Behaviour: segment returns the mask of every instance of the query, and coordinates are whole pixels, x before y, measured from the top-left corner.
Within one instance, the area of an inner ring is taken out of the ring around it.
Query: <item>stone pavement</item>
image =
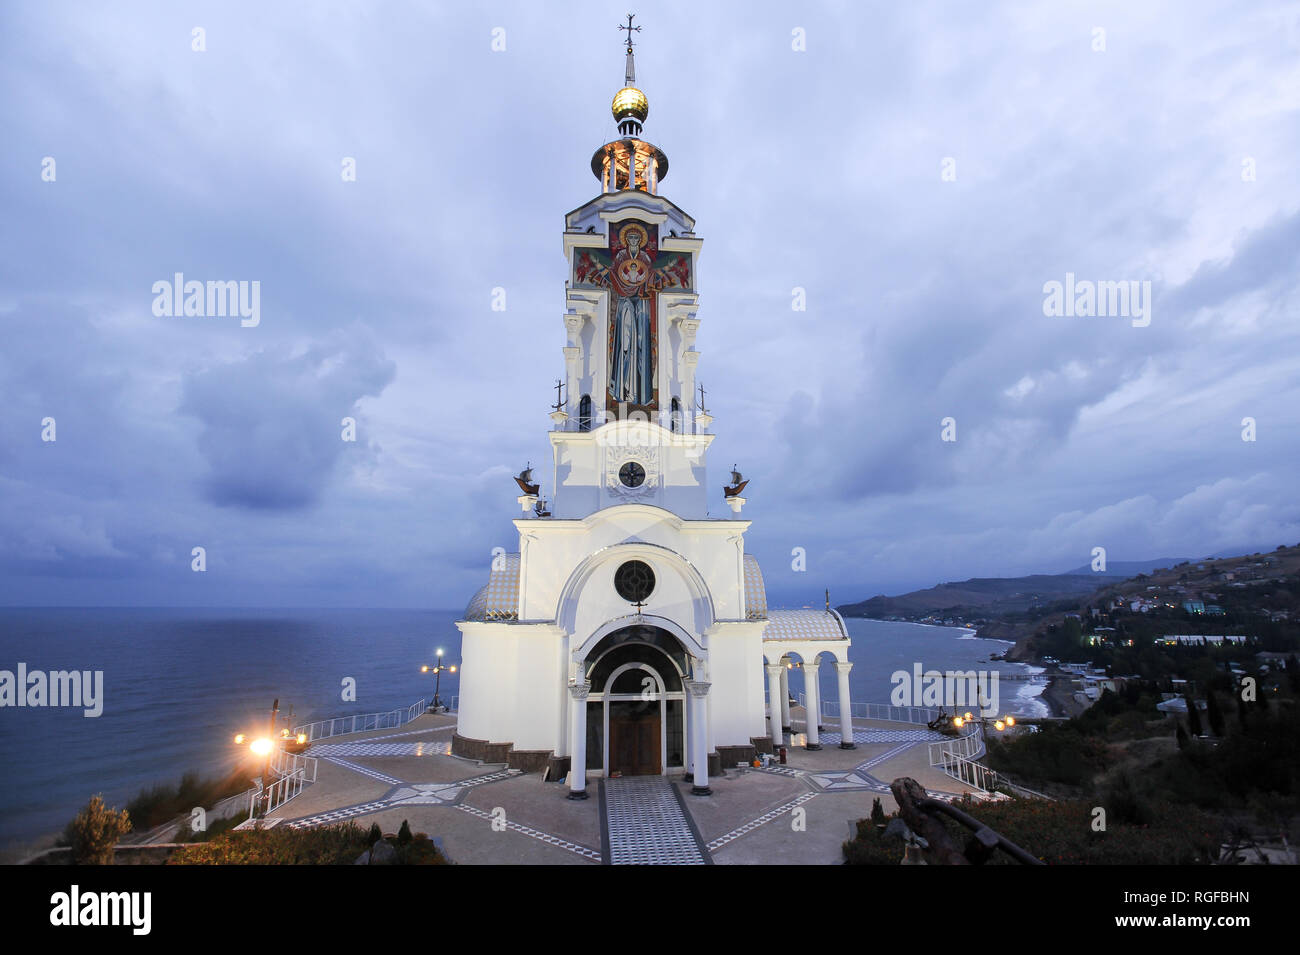
[[[841,846],[878,797],[887,812],[895,808],[887,783],[902,774],[914,777],[934,795],[951,798],[967,788],[929,765],[926,743],[940,736],[920,726],[855,719],[855,750],[840,750],[838,733],[822,732],[823,750],[806,751],[802,735],[787,737],[788,765],[766,768],[732,767],[710,782],[712,796],[694,796],[680,777],[590,778],[588,789],[601,798],[576,801],[566,799],[566,786],[495,764],[483,764],[448,755],[455,714],[424,715],[398,731],[385,730],[334,738],[313,745],[306,755],[318,758],[318,781],[270,815],[286,826],[300,828],[351,820],[362,826],[377,823],[386,832],[395,832],[403,821],[439,840],[451,860],[464,864],[837,864],[842,861]]]

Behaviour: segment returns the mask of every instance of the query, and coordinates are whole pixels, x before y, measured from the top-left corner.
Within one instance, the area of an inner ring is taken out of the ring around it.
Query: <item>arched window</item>
[[[592,405],[590,395],[585,394],[580,397],[578,413],[578,430],[582,432],[586,432],[591,430],[591,409]]]
[[[682,431],[681,408],[679,398],[675,396],[671,399],[670,410],[670,430],[675,433]]]

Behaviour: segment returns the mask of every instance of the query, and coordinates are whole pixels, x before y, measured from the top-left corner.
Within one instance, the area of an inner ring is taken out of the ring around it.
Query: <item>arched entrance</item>
[[[688,668],[688,657],[674,636],[657,627],[638,625],[615,630],[600,641],[584,662],[585,675],[591,686],[587,701],[587,769],[600,771],[605,775],[655,775],[684,770],[686,753],[686,698],[683,680]]]

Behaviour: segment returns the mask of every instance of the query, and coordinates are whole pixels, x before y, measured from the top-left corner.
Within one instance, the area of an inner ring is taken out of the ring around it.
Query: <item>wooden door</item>
[[[610,721],[609,762],[611,773],[620,772],[624,775],[654,775],[662,773],[660,714],[656,708],[637,713],[625,711],[615,703],[611,707]]]

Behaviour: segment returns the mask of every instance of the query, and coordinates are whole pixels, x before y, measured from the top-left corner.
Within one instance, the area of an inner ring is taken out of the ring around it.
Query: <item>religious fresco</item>
[[[631,219],[611,224],[609,250],[583,249],[575,257],[574,287],[603,288],[611,289],[607,339],[608,396],[607,407],[611,418],[622,417],[633,411],[656,412],[658,408],[657,379],[657,293],[664,288],[688,288],[690,284],[690,256],[682,253],[661,253],[658,247],[658,226]]]

